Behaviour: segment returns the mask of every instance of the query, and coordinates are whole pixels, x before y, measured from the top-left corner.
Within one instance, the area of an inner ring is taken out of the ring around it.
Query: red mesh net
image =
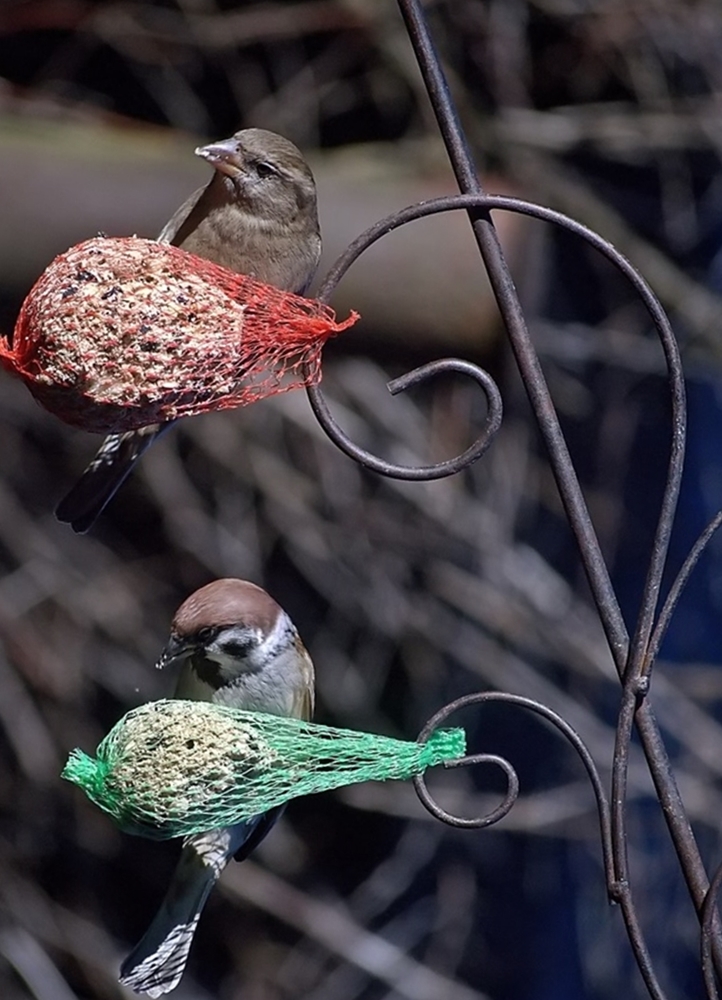
[[[324,341],[356,322],[356,312],[340,323],[329,307],[240,275],[172,246],[142,239],[98,237],[71,248],[52,262],[26,297],[16,323],[12,346],[0,337],[0,364],[24,380],[35,397],[45,408],[69,424],[99,433],[118,432],[203,412],[241,406],[273,394],[320,381],[320,356]]]

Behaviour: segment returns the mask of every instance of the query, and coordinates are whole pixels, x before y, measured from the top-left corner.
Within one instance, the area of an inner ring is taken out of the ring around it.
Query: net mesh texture
[[[27,295],[17,320],[11,345],[0,337],[0,364],[24,381],[39,403],[68,424],[99,433],[119,432],[198,413],[242,406],[268,396],[319,382],[321,350],[327,339],[356,322],[357,313],[338,323],[330,307],[238,274],[173,246],[135,237],[114,238],[98,237],[74,246],[51,263]]]
[[[461,758],[465,752],[465,735],[462,729],[438,730],[423,744],[201,702],[174,699],[151,702],[127,713],[100,743],[94,759],[78,749],[71,752],[61,776],[75,783],[126,832],[157,839],[167,839],[228,826],[297,797],[369,780],[406,779],[434,765]]]

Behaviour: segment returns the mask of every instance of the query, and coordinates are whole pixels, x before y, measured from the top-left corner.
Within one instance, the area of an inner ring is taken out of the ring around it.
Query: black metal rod
[[[522,312],[493,224],[476,212],[469,215],[530,401],[550,456],[550,461],[567,515],[578,542],[583,563],[618,672],[624,677],[631,673],[631,682],[625,685],[623,713],[631,695],[636,705],[644,690],[635,682],[644,670],[645,653],[653,627],[660,586],[679,489],[684,449],[685,427],[685,398],[677,345],[663,341],[670,377],[673,413],[672,445],[668,476],[638,620],[629,651],[627,633],[598,542]],[[642,700],[634,716],[651,773],[683,872],[699,915],[708,889],[707,875],[676,784],[667,753],[650,706]],[[481,191],[470,150],[465,138],[419,0],[397,0],[459,185],[464,192]],[[617,842],[614,866],[621,866],[620,881],[628,885],[625,807],[630,730],[623,726],[614,754],[612,830]],[[715,948],[718,959],[721,953],[718,941]]]
[[[598,774],[591,778],[598,798],[608,892],[620,903],[634,953],[650,994],[659,1000],[665,997],[654,973],[633,902],[629,876],[626,817],[629,752],[633,728],[637,728],[671,838],[699,918],[706,921],[704,934],[718,968],[722,968],[722,949],[717,921],[707,916],[709,882],[652,709],[646,698],[650,670],[681,590],[713,528],[689,555],[659,615],[661,582],[680,488],[686,431],[686,405],[680,353],[665,312],[647,284],[631,264],[602,237],[559,213],[515,199],[484,194],[419,0],[397,0],[462,194],[409,207],[377,223],[355,240],[332,267],[318,296],[326,301],[347,269],[369,245],[398,226],[443,210],[466,210],[545,446],[569,523],[572,529],[617,672],[622,680],[622,694],[612,766],[611,808],[598,793]],[[520,212],[567,228],[598,249],[629,279],[645,304],[661,342],[669,377],[671,408],[670,461],[641,602],[631,643],[568,448],[490,214],[496,209]],[[453,474],[477,459],[488,448],[501,420],[501,400],[494,381],[479,368],[456,359],[446,359],[418,369],[388,385],[393,393],[448,370],[461,371],[477,379],[487,395],[488,411],[482,435],[461,455],[432,466],[404,467],[380,459],[351,442],[332,417],[319,389],[308,390],[312,407],[322,426],[342,450],[366,467],[395,478],[423,480]],[[422,779],[415,784],[423,802],[445,821],[480,827],[498,819],[514,804],[517,780],[513,768],[490,754],[462,761],[494,763],[506,770],[508,785],[506,798],[490,816],[467,821],[452,817],[434,804]],[[566,731],[564,723],[538,703],[518,699]]]
[[[564,507],[580,546],[584,566],[618,670],[623,671],[627,655],[628,637],[621,613],[598,542],[538,358],[531,341],[517,293],[495,229],[488,213],[477,208],[469,212],[470,221],[492,286],[523,381],[549,454]],[[415,0],[398,0],[401,11],[460,190],[465,193],[478,194],[483,193],[472,155],[461,126],[421,5]]]
[[[670,589],[652,633],[646,655],[645,667],[648,674],[657,656],[663,640],[680,597],[689,578],[704,551],[715,534],[722,524],[722,509],[714,517],[705,528],[696,541],[686,558]]]
[[[722,882],[722,866],[719,866],[713,877],[702,909],[701,944],[701,960],[705,987],[709,1000],[719,1000],[719,994],[715,978],[715,966],[713,962],[713,943],[714,939],[713,928],[719,921],[717,910],[717,898]]]

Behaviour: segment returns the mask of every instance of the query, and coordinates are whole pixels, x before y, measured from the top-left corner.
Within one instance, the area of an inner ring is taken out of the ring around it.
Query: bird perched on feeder
[[[321,250],[314,177],[298,148],[284,137],[266,130],[252,128],[239,131],[231,138],[195,149],[196,154],[207,160],[215,170],[210,182],[190,196],[161,231],[157,240],[174,245],[238,273],[249,275],[286,291],[304,294],[317,268]],[[56,516],[81,533],[89,529],[147,449],[173,422],[167,422],[120,434],[108,435],[83,475],[56,507]]]
[[[181,665],[175,697],[212,702],[222,705],[307,720],[311,718],[314,705],[314,666],[289,616],[263,589],[240,579],[220,579],[194,592],[177,610],[171,626],[170,637],[157,666]],[[120,981],[137,992],[156,997],[175,989],[182,975],[198,920],[209,894],[230,859],[244,860],[268,833],[284,807],[280,807],[226,829],[217,829],[187,837],[168,892],[147,932],[122,965]]]

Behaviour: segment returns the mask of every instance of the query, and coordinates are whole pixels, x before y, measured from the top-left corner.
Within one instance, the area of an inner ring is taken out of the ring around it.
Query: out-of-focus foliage
[[[245,576],[265,585],[292,615],[317,665],[320,720],[411,738],[443,702],[479,687],[497,687],[541,699],[577,727],[602,767],[610,760],[618,687],[597,618],[590,607],[551,477],[513,376],[501,354],[487,361],[505,384],[505,427],[487,456],[465,475],[431,485],[383,481],[360,470],[326,441],[301,394],[262,402],[244,412],[193,419],[156,445],[90,536],[78,538],[52,518],[52,507],[87,459],[97,441],[62,427],[37,407],[22,387],[3,376],[0,411],[0,992],[6,999],[120,998],[116,965],[148,922],[170,878],[174,848],[125,837],[57,776],[70,746],[92,749],[125,709],[171,692],[174,680],[152,670],[176,606],[192,589],[219,575]],[[253,860],[228,871],[202,918],[182,997],[427,998],[526,998],[565,995],[560,968],[597,999],[631,993],[628,950],[617,914],[606,909],[592,795],[577,762],[535,721],[497,708],[463,718],[475,748],[509,755],[521,773],[523,798],[501,827],[480,833],[448,830],[425,815],[409,786],[368,786],[295,804]],[[426,6],[480,164],[500,167],[528,192],[602,229],[633,257],[671,308],[690,346],[710,365],[719,310],[707,251],[719,238],[719,118],[722,18],[718,3],[452,0]],[[0,103],[10,115],[88,116],[118,127],[128,118],[219,136],[251,123],[283,132],[307,146],[408,138],[439,144],[398,11],[391,0],[244,4],[191,0],[162,3],[7,0],[0,9]],[[530,232],[527,268],[517,277],[606,551],[615,565],[631,555],[643,567],[660,476],[654,452],[649,483],[630,497],[630,472],[641,466],[638,431],[653,428],[655,449],[667,446],[660,350],[646,339],[642,313],[608,269],[535,231]],[[485,409],[474,388],[459,382],[391,399],[377,357],[351,356],[333,344],[323,384],[354,440],[401,461],[438,460],[466,447]],[[717,668],[701,662],[654,678],[655,711],[674,745],[683,797],[710,859],[720,852],[722,732],[714,717],[722,691]],[[673,865],[642,760],[632,756],[634,869],[664,975],[696,947],[694,914],[676,881],[661,924],[655,890]],[[440,799],[471,815],[497,803],[499,775],[450,772],[437,777]],[[570,897],[575,867],[584,875],[573,906],[550,911],[550,901]],[[408,366],[404,350],[395,350],[393,375]],[[578,848],[561,863],[559,842]],[[628,585],[632,613],[639,582]]]

